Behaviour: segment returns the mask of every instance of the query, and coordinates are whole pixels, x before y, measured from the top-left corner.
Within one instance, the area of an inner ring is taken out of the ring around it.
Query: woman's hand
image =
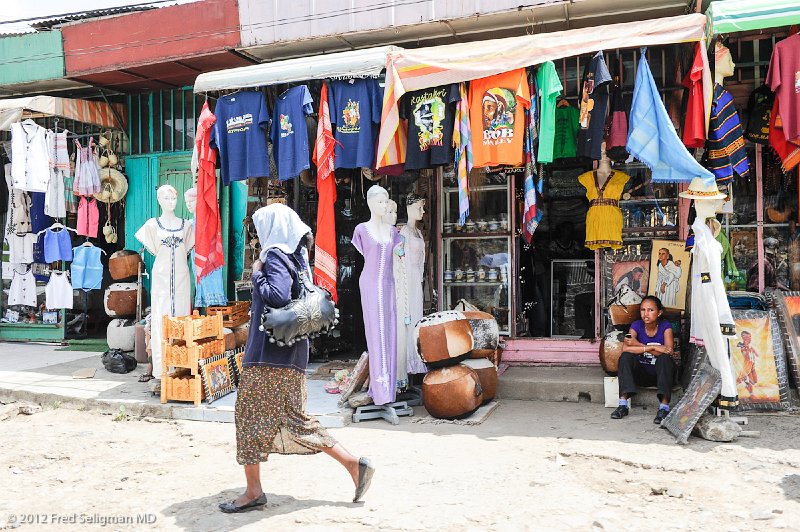
[[[649,350],[655,354],[656,356],[663,355],[663,354],[670,355],[672,354],[672,350],[665,346],[661,345],[656,345],[652,346],[649,346]]]
[[[252,263],[252,271],[255,272],[259,271],[258,272],[262,271],[263,267],[263,262],[260,260],[256,260],[256,261]]]

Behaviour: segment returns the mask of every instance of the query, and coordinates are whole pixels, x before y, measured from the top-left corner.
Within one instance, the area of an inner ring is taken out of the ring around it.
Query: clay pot
[[[499,381],[497,373],[497,369],[493,363],[484,358],[482,359],[470,359],[464,360],[461,364],[473,370],[478,375],[482,390],[482,395],[483,399],[482,404],[486,404],[495,398]]]
[[[447,419],[457,419],[469,416],[481,405],[483,400],[482,389],[478,375],[470,367],[459,365],[432,370],[425,375],[422,387],[423,403],[430,415],[436,418]]]

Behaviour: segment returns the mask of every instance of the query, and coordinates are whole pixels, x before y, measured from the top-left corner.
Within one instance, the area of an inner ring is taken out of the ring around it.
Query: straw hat
[[[679,196],[687,199],[704,200],[708,200],[725,199],[727,196],[723,193],[719,192],[716,183],[712,184],[706,184],[703,178],[695,177],[690,184],[688,190],[679,193]]]
[[[94,194],[95,199],[107,203],[113,203],[121,200],[126,195],[128,188],[128,184],[127,180],[123,174],[115,169],[111,168],[102,168],[99,172],[101,183],[101,191]]]

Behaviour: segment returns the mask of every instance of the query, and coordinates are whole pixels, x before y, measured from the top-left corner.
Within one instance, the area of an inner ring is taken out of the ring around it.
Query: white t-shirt
[[[9,246],[9,263],[14,264],[28,264],[33,263],[33,248],[34,244],[37,240],[37,235],[33,233],[26,233],[21,235],[17,234],[12,234],[5,236]]]

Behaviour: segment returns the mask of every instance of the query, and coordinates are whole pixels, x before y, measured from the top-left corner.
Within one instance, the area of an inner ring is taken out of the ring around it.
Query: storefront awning
[[[11,124],[20,121],[25,111],[68,119],[105,128],[114,129],[124,127],[124,124],[117,124],[111,104],[103,102],[47,96],[35,96],[0,100],[0,130],[10,130]],[[125,116],[124,105],[115,105],[116,114],[121,117]]]
[[[712,2],[706,13],[709,20],[709,30],[715,34],[725,34],[735,32],[778,27],[796,24],[800,24],[800,3],[796,0],[763,0],[759,1],[747,0],[726,0]]]
[[[279,61],[200,74],[194,84],[194,93],[221,90],[246,88],[319,79],[327,79],[337,77],[377,76],[385,69],[387,53],[402,49],[392,46],[386,46]]]
[[[400,128],[398,101],[405,92],[445,84],[467,81],[553,60],[605,50],[650,46],[699,41],[705,38],[706,16],[696,13],[688,15],[539,34],[410,50],[398,50],[388,54],[383,110],[378,149],[378,168],[405,161],[405,147]],[[710,72],[705,64],[704,87],[707,101],[710,94]]]

